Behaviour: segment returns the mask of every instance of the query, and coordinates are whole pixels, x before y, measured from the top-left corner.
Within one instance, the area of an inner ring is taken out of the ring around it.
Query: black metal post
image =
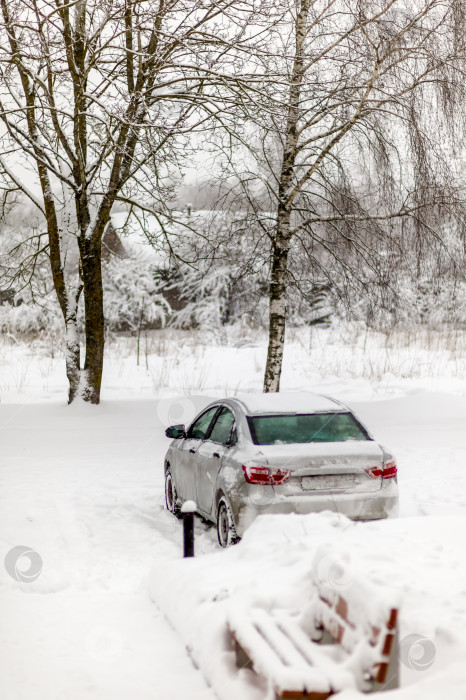
[[[183,523],[184,557],[194,557],[194,513],[196,509],[196,504],[191,501],[186,501],[181,508],[183,516]]]

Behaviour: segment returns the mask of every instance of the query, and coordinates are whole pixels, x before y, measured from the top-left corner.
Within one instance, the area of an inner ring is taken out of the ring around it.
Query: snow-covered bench
[[[397,633],[398,599],[391,591],[383,590],[360,579],[352,578],[351,583],[342,590],[314,576],[314,599],[305,611],[295,612],[254,607],[242,609],[231,607],[228,616],[228,626],[235,642],[237,668],[250,668],[266,679],[278,698],[322,700],[345,688],[354,687],[366,693],[398,687],[398,664]]]

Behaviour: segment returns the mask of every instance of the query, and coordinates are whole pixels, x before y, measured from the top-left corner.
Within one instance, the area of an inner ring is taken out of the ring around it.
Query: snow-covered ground
[[[6,700],[117,700],[190,697],[205,700],[215,697],[205,678],[220,697],[231,697],[235,682],[227,675],[219,682],[223,661],[202,662],[202,655],[211,648],[211,638],[201,630],[204,611],[221,624],[221,601],[247,588],[253,597],[259,595],[265,581],[277,580],[267,594],[283,601],[295,587],[300,591],[318,544],[344,548],[367,577],[393,585],[403,596],[401,635],[417,634],[433,642],[436,660],[423,672],[402,663],[403,698],[466,698],[466,676],[459,663],[466,653],[466,566],[463,554],[466,531],[466,405],[465,334],[457,333],[445,342],[436,336],[385,338],[347,329],[327,329],[289,337],[282,389],[308,389],[330,394],[351,404],[376,436],[394,450],[398,460],[402,515],[399,521],[332,527],[326,515],[278,518],[264,530],[266,519],[256,525],[240,545],[227,552],[218,548],[214,531],[201,522],[196,523],[196,562],[181,562],[181,525],[163,509],[162,460],[168,442],[162,431],[169,423],[186,422],[214,395],[259,389],[265,351],[259,332],[224,345],[190,334],[163,332],[141,340],[140,365],[136,366],[135,339],[119,339],[109,347],[101,407],[66,406],[63,360],[53,343],[30,346],[6,340],[0,347],[0,450],[0,558],[21,544],[38,553],[28,582],[24,582],[27,555],[0,568],[0,696]],[[218,608],[200,605],[206,597],[219,600]],[[197,671],[185,649],[186,643],[203,672]]]
[[[150,602],[147,593],[147,574],[160,557],[180,555],[178,526],[163,509],[159,457],[164,440],[153,402],[105,403],[101,408],[65,408],[59,404],[0,405],[2,457],[2,481],[0,502],[1,560],[13,546],[26,545],[39,553],[43,563],[41,575],[33,582],[17,582],[2,565],[0,572],[2,633],[0,645],[1,697],[5,700],[76,700],[80,699],[115,700],[192,697],[207,700],[212,697],[201,675],[196,672],[183,647],[161,613]],[[27,568],[29,561],[24,556],[17,564]]]
[[[336,324],[330,328],[289,329],[287,336],[281,389],[294,390],[305,388],[339,396],[348,401],[391,398],[421,389],[464,395],[466,391],[466,330],[457,329],[431,330],[427,328],[408,330],[394,330],[388,334],[369,332],[363,327],[353,324]],[[154,398],[206,394],[217,396],[248,391],[261,391],[266,353],[264,330],[238,327],[225,327],[221,335],[205,331],[179,331],[167,329],[141,334],[138,365],[137,338],[119,336],[107,342],[102,395],[103,400],[130,398]],[[18,403],[37,401],[63,400],[66,390],[63,353],[54,336],[45,336],[29,344],[8,336],[0,342],[0,402]]]

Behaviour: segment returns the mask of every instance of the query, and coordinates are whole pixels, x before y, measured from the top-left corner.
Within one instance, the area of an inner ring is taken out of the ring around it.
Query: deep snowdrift
[[[466,563],[464,559],[464,537],[466,522],[464,517],[442,517],[408,518],[368,523],[352,523],[343,516],[324,513],[305,516],[263,516],[254,523],[238,546],[193,560],[164,561],[163,572],[154,571],[151,580],[151,593],[155,602],[163,609],[222,700],[259,700],[265,696],[266,687],[247,670],[236,671],[231,643],[226,630],[226,618],[230,607],[246,608],[256,606],[304,614],[315,596],[310,568],[318,569],[338,591],[348,592],[352,582],[345,574],[345,569],[355,572],[384,591],[391,588],[393,597],[401,599],[400,628],[400,665],[402,689],[388,692],[387,697],[408,700],[420,697],[438,700],[440,688],[448,689],[448,698],[465,698],[466,670],[461,662],[466,657]],[[348,691],[347,697],[364,698],[362,694]],[[422,638],[428,642],[427,650],[422,645]]]

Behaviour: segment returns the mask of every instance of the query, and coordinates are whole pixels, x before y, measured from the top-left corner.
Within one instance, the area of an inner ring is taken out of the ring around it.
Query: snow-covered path
[[[148,596],[148,578],[156,576],[158,561],[181,557],[181,525],[163,509],[162,457],[168,440],[163,436],[163,426],[172,408],[168,402],[128,401],[105,402],[99,407],[67,406],[49,402],[22,405],[0,404],[0,555],[2,559],[13,546],[26,545],[39,553],[43,561],[42,573],[34,582],[20,583],[0,566],[0,694],[3,700],[127,700],[185,699],[212,700],[214,695],[191,662],[182,643]],[[400,471],[401,516],[466,515],[466,397],[419,392],[385,401],[354,402],[342,392],[377,436],[396,451]],[[195,548],[198,555],[217,551],[214,531],[198,523]],[[184,399],[176,404],[172,422],[185,422],[208,398]]]
[[[134,697],[142,700],[179,699],[191,697],[197,700],[209,700],[214,697],[200,673],[195,670],[180,640],[159,611],[141,594],[118,595],[111,592],[79,592],[68,590],[38,599],[37,595],[12,592],[2,596],[2,628],[1,695],[4,700],[76,700],[128,700]]]
[[[189,698],[210,700],[213,696],[199,672],[195,670],[180,640],[147,596],[147,575],[160,555],[178,557],[180,552],[180,527],[162,508],[162,475],[157,458],[165,441],[152,401],[103,405],[97,408],[50,405],[0,406],[1,474],[0,516],[1,558],[14,546],[27,545],[39,553],[43,561],[42,573],[34,582],[22,583],[13,579],[2,565],[0,575],[2,630],[0,640],[0,693],[3,700],[127,700],[133,696],[141,700]],[[199,533],[199,548],[213,549],[215,544],[210,533]]]

